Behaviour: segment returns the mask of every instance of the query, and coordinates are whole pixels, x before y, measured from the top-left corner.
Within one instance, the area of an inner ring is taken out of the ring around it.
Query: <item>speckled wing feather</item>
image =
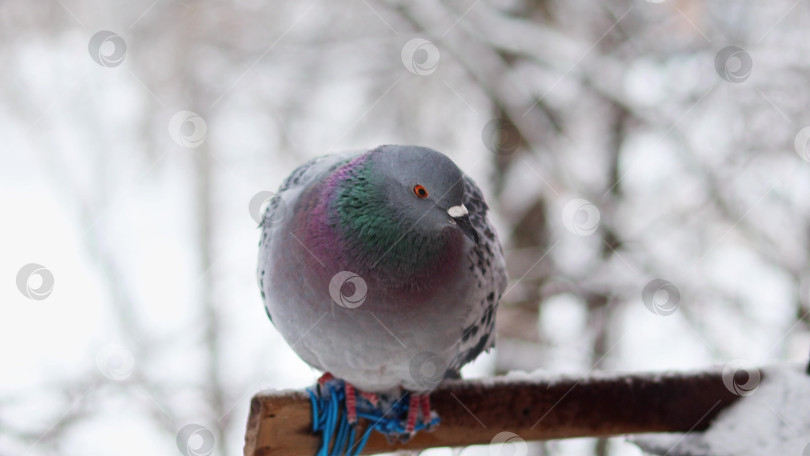
[[[470,303],[471,308],[470,317],[466,323],[460,343],[458,354],[450,364],[446,377],[451,378],[458,378],[458,372],[460,368],[494,346],[495,336],[494,331],[497,306],[505,290],[507,283],[504,260],[501,246],[493,228],[487,218],[488,207],[479,188],[469,177],[464,176],[464,185],[465,191],[464,204],[468,209],[471,221],[479,235],[480,243],[468,252],[469,269],[475,276],[475,285],[478,289],[476,302]]]

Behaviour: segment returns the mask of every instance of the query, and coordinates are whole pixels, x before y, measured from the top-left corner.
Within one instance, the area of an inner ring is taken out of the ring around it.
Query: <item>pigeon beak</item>
[[[479,241],[479,237],[477,232],[471,222],[467,208],[462,203],[461,205],[450,207],[447,212],[454,222],[459,226],[466,237],[471,240],[474,244],[478,245]]]

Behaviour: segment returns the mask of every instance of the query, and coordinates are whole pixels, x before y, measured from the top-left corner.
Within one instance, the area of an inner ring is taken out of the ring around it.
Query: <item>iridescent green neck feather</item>
[[[325,212],[327,223],[336,235],[335,246],[342,251],[340,256],[356,268],[365,270],[354,272],[378,275],[383,282],[421,281],[424,286],[445,275],[446,270],[456,263],[459,240],[450,232],[432,232],[418,225],[418,217],[408,216],[407,208],[394,207],[386,197],[387,188],[381,177],[375,173],[373,157],[366,155],[357,158],[338,169],[324,186],[322,195],[327,206]]]

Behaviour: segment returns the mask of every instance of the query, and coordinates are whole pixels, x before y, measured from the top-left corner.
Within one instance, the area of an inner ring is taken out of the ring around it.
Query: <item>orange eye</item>
[[[413,191],[416,196],[423,199],[428,197],[429,194],[426,188],[421,185],[418,184],[414,186]]]

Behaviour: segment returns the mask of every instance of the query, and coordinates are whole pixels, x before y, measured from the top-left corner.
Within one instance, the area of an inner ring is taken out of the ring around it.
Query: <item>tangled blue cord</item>
[[[316,456],[352,456],[359,455],[365,447],[372,430],[376,430],[387,437],[398,437],[406,434],[404,423],[408,413],[409,393],[404,393],[386,412],[374,406],[366,399],[361,396],[357,396],[357,418],[364,418],[372,422],[357,441],[356,427],[349,424],[345,406],[345,384],[342,380],[334,379],[321,386],[319,391],[317,387],[307,388],[312,406],[313,431],[322,433],[322,442]],[[419,419],[414,431],[417,431],[437,425],[441,419],[435,417],[428,424]],[[334,438],[334,444],[330,448],[330,444]]]

